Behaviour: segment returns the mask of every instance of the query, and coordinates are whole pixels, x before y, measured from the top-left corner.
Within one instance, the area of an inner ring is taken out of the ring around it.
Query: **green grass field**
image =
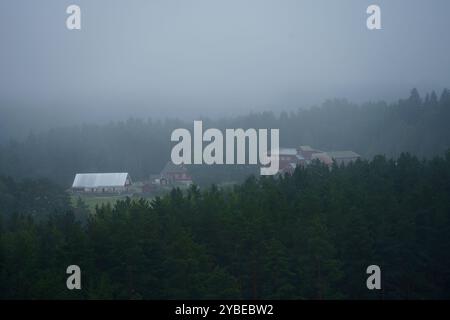
[[[124,195],[109,195],[101,196],[91,195],[87,195],[73,194],[75,195],[71,195],[71,201],[73,206],[76,206],[77,201],[80,196],[83,201],[89,208],[91,212],[95,212],[95,207],[98,206],[109,203],[112,207],[118,200],[124,200],[128,196]],[[135,199],[137,199],[144,198],[149,201],[153,199],[152,195],[147,197],[137,196],[133,196],[130,198]]]

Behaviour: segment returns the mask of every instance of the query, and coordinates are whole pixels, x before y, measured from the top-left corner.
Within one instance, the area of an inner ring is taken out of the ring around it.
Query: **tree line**
[[[377,155],[371,160],[360,160],[345,167],[334,166],[331,170],[318,162],[307,168],[297,168],[292,176],[249,178],[242,184],[225,188],[213,186],[201,190],[195,186],[184,192],[178,189],[151,201],[125,199],[111,205],[103,205],[90,215],[80,200],[74,208],[68,203],[56,207],[52,200],[40,209],[39,219],[23,206],[20,200],[29,183],[19,183],[3,178],[0,187],[1,197],[10,199],[10,206],[1,206],[0,241],[0,298],[136,299],[443,299],[450,297],[450,151],[441,156],[423,161],[408,153],[393,159]],[[65,269],[72,264],[80,265],[82,275],[82,290],[67,291]],[[379,264],[382,274],[382,290],[369,291],[366,286],[366,267]],[[29,193],[31,198],[38,198],[43,192],[36,183]],[[53,193],[62,194],[56,188]]]
[[[309,145],[326,151],[341,150],[352,150],[369,159],[379,153],[391,157],[398,157],[401,152],[408,152],[422,158],[429,158],[444,153],[450,146],[450,90],[444,90],[439,96],[434,91],[422,97],[415,88],[409,97],[390,104],[381,101],[357,105],[345,100],[330,100],[317,107],[278,114],[271,112],[254,113],[244,116],[216,119],[201,119],[206,126],[220,129],[233,128],[280,128],[280,145],[284,147],[297,147],[301,145]],[[150,174],[158,174],[170,158],[171,145],[170,135],[175,128],[191,128],[193,123],[174,119],[158,120],[130,119],[122,122],[113,122],[102,125],[86,125],[61,127],[42,132],[31,133],[25,140],[14,140],[0,145],[0,174],[8,175],[19,178],[30,177],[43,177],[68,187],[76,172],[129,172],[134,179],[139,180],[148,178]],[[237,166],[215,166],[207,167],[191,166],[191,170],[195,181],[201,186],[226,181],[242,182],[251,173],[256,172],[256,168]]]

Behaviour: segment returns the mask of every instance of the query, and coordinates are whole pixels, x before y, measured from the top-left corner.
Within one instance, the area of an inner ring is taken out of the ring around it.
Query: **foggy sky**
[[[208,114],[247,110],[306,107],[328,98],[343,97],[356,101],[395,99],[406,95],[415,86],[421,91],[450,87],[450,18],[450,1],[446,0],[342,0],[113,0],[78,1],[46,0],[1,0],[0,5],[0,104],[19,103],[36,107],[57,104],[59,108],[88,108],[95,105],[113,109],[142,108],[150,112],[164,110],[169,116],[178,109]],[[70,31],[65,28],[66,7],[71,4],[80,5],[82,12],[82,31]],[[366,7],[371,4],[381,5],[383,30],[369,31],[366,27]]]

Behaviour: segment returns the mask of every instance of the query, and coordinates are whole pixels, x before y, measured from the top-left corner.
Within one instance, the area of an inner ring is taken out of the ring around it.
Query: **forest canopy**
[[[84,209],[80,201],[75,207],[56,211],[50,202],[46,218],[37,219],[20,206],[1,207],[0,231],[0,298],[135,299],[376,299],[442,299],[450,296],[450,151],[443,156],[423,161],[409,154],[402,154],[396,160],[377,155],[372,161],[360,160],[345,167],[334,166],[332,170],[318,163],[306,168],[297,168],[292,176],[249,178],[243,184],[229,188],[212,187],[202,190],[193,185],[186,193],[174,188],[170,193],[151,201],[126,199],[100,207],[83,222],[73,214]],[[83,290],[67,291],[65,268],[71,264],[79,265],[83,273]],[[383,282],[382,290],[369,291],[366,287],[366,267],[373,264],[381,266]],[[2,186],[12,184],[16,187],[11,192],[1,188],[1,196],[19,200],[26,184],[2,179]]]

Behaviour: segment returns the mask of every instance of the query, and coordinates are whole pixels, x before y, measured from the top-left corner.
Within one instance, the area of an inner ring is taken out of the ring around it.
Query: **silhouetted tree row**
[[[433,92],[422,99],[417,90],[413,90],[410,97],[391,105],[381,102],[356,105],[344,100],[328,101],[319,107],[276,115],[272,112],[254,113],[247,116],[216,120],[204,119],[204,127],[224,128],[280,128],[280,145],[287,147],[296,147],[307,144],[326,151],[339,150],[352,150],[368,158],[380,153],[390,157],[398,157],[401,152],[408,152],[418,156],[427,158],[441,154],[450,147],[450,91],[444,90],[440,96]],[[145,179],[151,174],[159,173],[170,157],[171,146],[170,135],[175,128],[187,128],[192,130],[193,123],[176,120],[159,121],[130,119],[124,122],[112,123],[105,125],[87,125],[72,127],[57,128],[41,133],[31,134],[25,141],[14,141],[0,146],[0,174],[18,177],[45,177],[64,185],[69,186],[76,172],[110,172],[127,171],[136,179]],[[212,182],[218,183],[224,181],[241,181],[256,169],[249,168],[216,166],[218,167],[192,167],[195,181],[201,185],[208,185]]]
[[[211,187],[202,191],[194,186],[186,192],[175,189],[169,194],[151,201],[129,199],[101,207],[84,223],[79,223],[71,211],[49,213],[48,219],[37,221],[28,214],[22,214],[20,206],[6,219],[4,213],[0,225],[0,298],[173,299],[255,298],[260,299],[341,299],[345,298],[390,299],[450,299],[450,155],[448,151],[445,156],[423,161],[404,153],[394,161],[378,155],[371,161],[359,161],[348,166],[329,169],[317,163],[305,169],[297,168],[293,176],[249,178],[243,184],[229,188]],[[366,267],[373,264],[380,265],[382,272],[382,291],[369,291],[366,287]],[[66,290],[66,266],[78,264],[82,271],[82,291]]]

